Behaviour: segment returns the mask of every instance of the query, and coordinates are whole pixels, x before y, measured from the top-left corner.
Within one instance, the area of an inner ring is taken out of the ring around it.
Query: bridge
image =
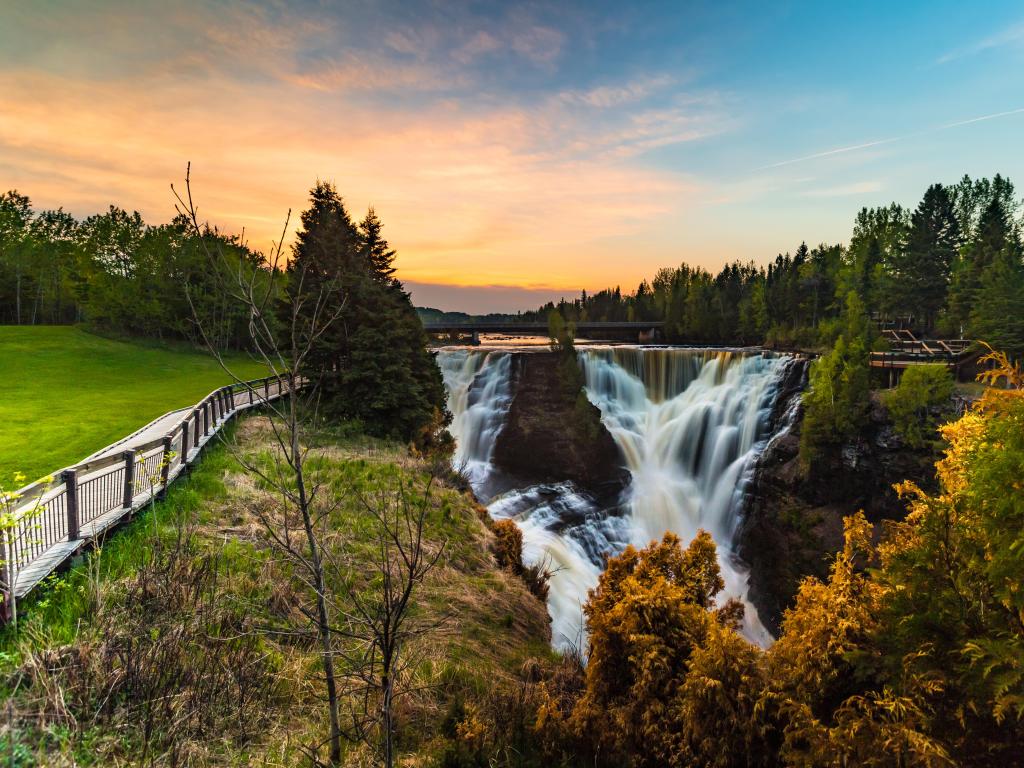
[[[428,333],[455,339],[470,337],[473,344],[479,343],[479,334],[484,333],[496,333],[527,336],[548,336],[548,326],[547,322],[528,322],[512,320],[452,323],[438,322],[424,322],[424,328]],[[646,342],[658,340],[665,322],[657,321],[606,321],[596,322],[580,322],[575,324],[575,335],[581,338],[627,340]]]

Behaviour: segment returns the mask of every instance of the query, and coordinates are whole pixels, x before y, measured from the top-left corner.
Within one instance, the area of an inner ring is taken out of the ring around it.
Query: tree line
[[[394,273],[395,253],[383,235],[383,224],[372,208],[360,222],[352,219],[335,187],[323,182],[315,184],[288,262],[272,264],[237,236],[227,235],[180,212],[169,224],[148,225],[139,214],[115,206],[79,221],[62,209],[34,211],[30,198],[13,190],[0,195],[0,323],[19,325],[80,323],[102,332],[167,340],[182,340],[218,350],[252,350],[251,307],[238,299],[237,285],[247,285],[278,311],[262,315],[272,333],[282,332],[294,302],[302,304],[302,313],[337,312],[339,321],[313,345],[310,369],[315,370],[325,414],[360,423],[367,432],[423,443],[439,440],[446,417],[443,383],[410,300]],[[323,306],[317,307],[310,298],[324,287]],[[219,269],[211,269],[210,252],[218,253]]]
[[[245,346],[247,314],[209,273],[199,242],[180,215],[167,224],[148,225],[139,214],[115,206],[79,221],[62,209],[34,211],[29,197],[12,190],[0,196],[0,323],[18,325],[84,323],[100,331],[167,340],[196,340],[197,314],[213,343],[223,349]],[[263,281],[269,279],[262,257],[247,247],[238,237],[228,236],[207,227],[201,237],[219,243],[235,268]]]
[[[664,321],[667,340],[680,342],[793,346],[830,346],[841,328],[841,317],[850,291],[856,292],[869,318],[892,322],[924,334],[982,339],[1015,355],[1024,354],[1024,259],[1022,207],[1010,180],[997,174],[993,179],[964,177],[954,185],[932,184],[913,211],[897,203],[861,210],[856,216],[849,245],[802,244],[792,253],[781,254],[765,266],[737,261],[723,267],[717,274],[687,264],[659,270],[651,281],[644,280],[631,295],[616,287],[547,305],[520,317],[524,320],[543,320],[553,310],[569,321]]]

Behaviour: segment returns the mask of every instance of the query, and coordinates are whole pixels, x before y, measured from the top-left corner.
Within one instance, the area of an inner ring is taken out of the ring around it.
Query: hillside
[[[25,605],[17,636],[10,628],[0,635],[0,679],[13,691],[16,765],[146,765],[146,753],[187,765],[304,765],[302,750],[325,734],[319,654],[301,614],[306,604],[301,581],[270,545],[259,516],[280,503],[240,468],[229,450],[218,446],[156,507],[113,538],[94,556]],[[484,707],[504,707],[520,688],[523,670],[550,663],[548,619],[543,602],[529,592],[523,580],[497,565],[495,538],[471,496],[439,479],[426,491],[431,464],[409,456],[403,447],[362,437],[330,435],[317,463],[330,485],[329,529],[339,536],[339,565],[365,597],[373,592],[376,549],[364,503],[395,504],[403,487],[428,496],[426,547],[433,551],[443,547],[440,563],[415,596],[412,620],[432,629],[403,650],[409,662],[408,694],[400,700],[397,736],[403,766],[454,760],[465,747],[458,728]],[[253,415],[232,431],[236,450],[252,461],[267,457],[271,445],[268,419]],[[348,745],[345,765],[368,765],[365,747]],[[358,706],[358,695],[349,692],[342,711]]]
[[[11,487],[13,474],[19,471],[31,480],[79,460],[168,411],[192,404],[230,379],[210,356],[198,351],[160,346],[155,342],[133,343],[102,338],[70,326],[0,326],[0,357],[3,361],[3,396],[0,400],[0,486]],[[262,376],[262,367],[242,355],[228,358],[236,372],[247,379]]]

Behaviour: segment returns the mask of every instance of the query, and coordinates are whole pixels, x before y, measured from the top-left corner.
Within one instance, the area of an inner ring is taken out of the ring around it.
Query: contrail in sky
[[[763,166],[755,170],[762,170],[776,168],[813,159],[817,159],[855,151],[917,137],[951,128],[1024,113],[1024,108],[1015,109],[940,125],[914,133],[902,136],[873,141],[851,146],[824,151]]]
[[[1012,110],[1006,111],[969,119],[955,122],[940,126],[940,129],[950,128],[993,119],[1006,116],[1024,113],[1024,107]]]
[[[808,160],[846,153],[898,141],[904,137],[895,137],[893,138],[883,139],[846,147],[838,148],[763,166],[757,170],[775,168]]]

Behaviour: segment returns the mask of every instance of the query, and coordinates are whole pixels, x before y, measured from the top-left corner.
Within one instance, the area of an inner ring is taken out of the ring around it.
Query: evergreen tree
[[[1012,262],[1020,253],[1019,236],[1011,216],[1012,204],[1007,202],[1007,194],[1012,195],[1012,187],[1007,180],[997,176],[991,187],[990,195],[978,215],[972,238],[962,250],[956,264],[949,300],[949,313],[953,331],[972,324],[972,315],[976,310],[984,312],[985,308],[979,306],[983,301],[981,294],[983,273],[1006,252],[1007,262]],[[976,335],[978,331],[971,328],[971,333]]]
[[[819,463],[829,448],[858,433],[865,420],[870,396],[869,365],[870,343],[868,321],[862,303],[856,293],[852,292],[847,297],[843,330],[832,349],[814,362],[810,372],[810,386],[803,396],[805,413],[801,429],[800,458],[805,470],[811,470]]]
[[[933,328],[938,312],[945,306],[951,269],[960,244],[960,229],[948,191],[940,184],[932,184],[911,217],[905,246],[894,265],[894,279],[900,307],[912,313],[920,326],[926,329]]]
[[[970,318],[970,332],[972,337],[984,341],[993,347],[1004,351],[1014,358],[1024,357],[1024,268],[1012,250],[1006,247],[982,273]]]
[[[433,354],[428,351],[426,335],[407,293],[393,275],[394,252],[382,235],[382,224],[372,209],[357,228],[333,185],[319,181],[311,192],[310,207],[301,216],[303,226],[294,245],[294,258],[288,267],[290,300],[298,302],[309,321],[315,312],[341,312],[341,319],[316,344],[309,363],[319,372],[325,410],[335,418],[359,421],[368,432],[428,445],[440,439],[449,418],[443,382]],[[318,296],[327,300],[317,307]]]
[[[359,232],[363,242],[364,256],[375,277],[382,283],[388,283],[392,278],[395,271],[393,264],[396,254],[382,235],[383,224],[371,206],[364,219],[359,225]]]

